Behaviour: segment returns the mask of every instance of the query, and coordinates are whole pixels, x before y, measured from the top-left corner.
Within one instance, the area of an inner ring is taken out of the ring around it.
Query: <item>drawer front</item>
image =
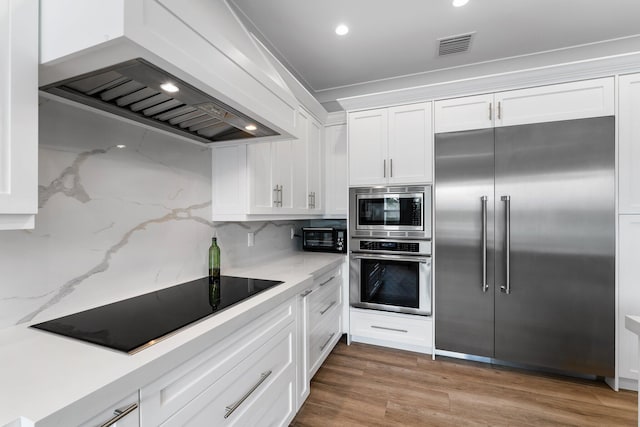
[[[334,307],[341,306],[342,302],[342,294],[340,284],[340,278],[335,278],[322,287],[315,289],[309,296],[309,317],[308,324],[310,329],[312,329],[322,321]]]
[[[294,324],[295,312],[292,300],[253,321],[152,383],[140,390],[140,416],[142,425],[158,425],[186,405],[236,366],[244,359],[253,354],[266,343],[271,341],[275,335],[289,324]]]
[[[381,312],[373,310],[358,310],[352,309],[350,315],[350,329],[351,335],[401,343],[418,346],[428,347],[432,347],[432,321],[431,317],[405,315],[393,313]]]
[[[244,421],[268,414],[273,405],[285,410],[278,416],[270,415],[276,424],[293,414],[294,397],[293,392],[295,377],[295,367],[293,359],[293,345],[296,325],[292,323],[252,354],[240,362],[229,372],[199,395],[161,425],[169,427],[188,426],[198,427],[208,425],[223,426],[246,425]]]
[[[342,311],[341,306],[333,306],[326,314],[325,319],[312,330],[308,336],[309,350],[308,348],[309,362],[309,378],[312,377],[331,351],[341,336],[341,331]]]

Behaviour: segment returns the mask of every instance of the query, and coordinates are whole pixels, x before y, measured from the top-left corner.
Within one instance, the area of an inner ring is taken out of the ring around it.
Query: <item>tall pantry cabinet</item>
[[[625,379],[638,380],[638,337],[624,327],[626,315],[640,315],[640,230],[640,73],[636,74],[619,76],[619,115],[618,184],[618,262],[619,308],[618,328],[619,334],[618,373],[621,380],[621,386],[626,388],[631,385],[625,383]]]

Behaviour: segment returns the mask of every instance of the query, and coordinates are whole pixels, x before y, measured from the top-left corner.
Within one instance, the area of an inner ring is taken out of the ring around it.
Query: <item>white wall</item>
[[[298,241],[289,239],[290,227],[297,223],[210,223],[211,201],[211,158],[206,147],[193,144],[147,129],[49,100],[40,100],[39,194],[40,208],[33,231],[0,231],[0,328],[25,323],[34,323],[204,276],[207,271],[207,249],[216,226],[222,253],[222,268],[256,262],[294,250]],[[246,232],[256,231],[255,247],[246,248]],[[123,143],[127,148],[116,148]]]

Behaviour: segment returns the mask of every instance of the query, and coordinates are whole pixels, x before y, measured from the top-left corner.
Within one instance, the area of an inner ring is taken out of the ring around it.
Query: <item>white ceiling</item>
[[[595,55],[617,54],[628,51],[640,51],[640,0],[472,0],[464,7],[456,8],[447,0],[230,0],[247,26],[321,102],[332,101],[341,96],[367,93],[377,87],[390,88],[389,81],[402,86],[401,81],[444,70],[478,65],[487,71],[487,64],[493,64],[496,72],[508,61],[547,57],[556,62],[563,59],[576,60]],[[437,57],[437,39],[475,31],[470,51],[443,57]],[[338,23],[347,23],[351,32],[341,38],[333,32]],[[536,65],[545,65],[540,59]]]

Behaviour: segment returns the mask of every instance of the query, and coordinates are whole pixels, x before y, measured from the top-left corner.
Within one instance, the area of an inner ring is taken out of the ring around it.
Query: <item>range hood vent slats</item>
[[[131,105],[129,107],[132,111],[136,112],[150,108],[168,101],[174,99],[164,94],[158,93],[150,97],[142,100]]]
[[[218,141],[278,135],[277,133],[258,122],[247,117],[211,96],[165,72],[142,59],[138,58],[97,71],[42,87],[42,90],[139,122],[206,143]],[[168,82],[173,83],[179,90],[171,93],[163,91],[161,86]],[[259,127],[256,131],[246,132],[243,128],[249,124]]]
[[[115,100],[116,98],[120,98],[145,88],[144,84],[129,80],[124,83],[103,92],[99,95],[102,100],[107,102]]]
[[[176,108],[160,114],[153,118],[164,122],[181,115],[195,111],[197,110],[189,105],[184,105],[184,106]]]
[[[145,109],[141,112],[146,116],[150,116],[157,115],[178,106],[183,106],[184,104],[177,100],[173,99],[168,99],[170,100]]]

